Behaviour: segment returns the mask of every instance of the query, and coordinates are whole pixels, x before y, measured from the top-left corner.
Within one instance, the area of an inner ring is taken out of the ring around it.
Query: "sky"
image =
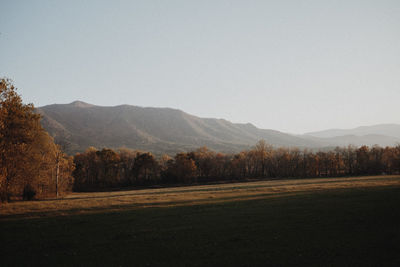
[[[151,1],[40,1],[0,0],[0,76],[12,79],[24,101],[39,106],[57,103],[68,103],[79,100],[98,105],[111,106],[125,104],[141,106],[176,108],[200,117],[223,118],[233,122],[251,123],[259,127],[293,133],[301,133],[331,128],[346,128],[383,123],[400,123],[400,0],[294,1],[218,1]]]

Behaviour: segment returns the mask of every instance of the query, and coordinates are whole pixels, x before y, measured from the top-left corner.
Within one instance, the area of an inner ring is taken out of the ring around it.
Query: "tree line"
[[[225,154],[215,152],[205,147],[186,153],[179,153],[172,157],[165,155],[157,158],[152,153],[125,149],[116,150],[108,149],[98,150],[94,148],[90,148],[83,153],[76,154],[74,158],[75,168],[73,173],[74,179],[74,189],[78,191],[93,190],[104,188],[144,185],[165,184],[177,183],[186,184],[219,181],[227,181],[251,179],[331,177],[367,175],[400,174],[400,146],[383,148],[378,146],[371,147],[363,146],[358,148],[352,146],[335,148],[334,150],[314,152],[306,149],[302,150],[295,148],[275,148],[261,139],[252,149],[235,154]]]

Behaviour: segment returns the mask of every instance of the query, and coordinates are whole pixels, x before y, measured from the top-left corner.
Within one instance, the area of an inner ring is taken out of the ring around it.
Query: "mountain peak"
[[[78,100],[73,102],[69,104],[67,104],[75,107],[85,108],[92,107],[94,106],[94,105],[81,101]]]

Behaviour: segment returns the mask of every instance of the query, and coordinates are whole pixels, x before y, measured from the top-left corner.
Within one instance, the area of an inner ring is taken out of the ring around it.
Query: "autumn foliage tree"
[[[71,170],[73,169],[72,159],[63,154],[50,136],[45,132],[40,123],[40,116],[34,112],[34,108],[32,104],[24,104],[20,96],[17,94],[16,89],[8,79],[0,79],[0,195],[2,201],[8,201],[11,196],[23,196],[29,199],[35,196],[42,196],[56,194],[57,189],[63,190],[67,190],[71,188],[72,182]],[[63,176],[58,187],[54,180],[56,168],[58,168],[58,174]]]
[[[197,175],[196,177],[196,172],[197,168],[195,162],[188,154],[184,153],[178,153],[175,157],[174,161],[170,164],[168,172],[172,177],[174,179],[178,182],[187,183],[195,182]]]
[[[159,165],[157,161],[154,156],[150,153],[139,153],[135,158],[134,166],[133,166],[135,178],[137,183],[142,184],[148,184],[152,182],[152,181],[155,182],[159,177]]]

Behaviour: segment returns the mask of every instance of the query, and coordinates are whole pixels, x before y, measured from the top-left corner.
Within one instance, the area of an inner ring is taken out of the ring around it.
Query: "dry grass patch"
[[[391,186],[400,186],[400,176],[370,176],[366,177],[344,178],[304,179],[295,179],[249,182],[229,184],[205,185],[151,189],[109,192],[81,193],[74,193],[61,199],[53,200],[46,200],[27,202],[15,202],[1,205],[0,210],[0,218],[5,219],[19,217],[30,217],[64,215],[100,212],[109,211],[115,211],[123,209],[136,209],[150,207],[164,207],[213,203],[264,198],[277,197],[306,192],[317,192],[326,190],[360,188]]]

